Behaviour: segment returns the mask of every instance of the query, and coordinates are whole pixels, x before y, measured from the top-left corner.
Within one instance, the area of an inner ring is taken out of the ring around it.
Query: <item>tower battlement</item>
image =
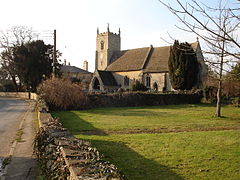
[[[105,35],[109,34],[113,35],[120,36],[120,34],[111,32],[103,32],[98,34],[99,35]]]
[[[120,33],[120,29],[119,27],[119,32],[117,33],[110,32],[109,28],[109,24],[106,32],[103,32],[99,33],[99,29],[97,28],[96,47],[96,56],[95,60],[96,62],[95,69],[100,70],[105,70],[109,64],[110,65],[112,63],[111,60],[112,55],[116,52],[120,51],[121,49],[121,40]]]
[[[109,34],[113,35],[120,36],[120,32],[121,34],[120,29],[120,27],[118,33],[110,32],[109,25],[108,23],[107,31],[105,32],[103,32],[99,33],[99,28],[97,28],[97,35],[105,35]]]

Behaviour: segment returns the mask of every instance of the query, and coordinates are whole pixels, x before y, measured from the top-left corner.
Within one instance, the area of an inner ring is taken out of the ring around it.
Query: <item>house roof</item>
[[[97,70],[97,71],[99,75],[99,77],[102,81],[105,86],[118,86],[117,82],[116,81],[111,72],[107,71],[103,71]]]
[[[70,73],[68,72],[73,73],[91,73],[91,72],[84,70],[80,68],[74,66],[64,65],[62,66],[60,71],[63,73]]]
[[[166,46],[162,47],[155,47],[157,48],[149,47],[128,50],[117,52],[114,54],[111,60],[113,62],[105,69],[108,71],[127,71],[144,70],[144,72],[164,72],[168,71],[168,61],[170,53],[170,46]],[[191,43],[192,48],[196,51],[197,48],[199,43],[195,42],[196,43]]]

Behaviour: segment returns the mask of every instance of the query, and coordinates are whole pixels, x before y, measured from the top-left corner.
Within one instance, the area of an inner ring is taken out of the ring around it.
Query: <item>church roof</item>
[[[145,69],[143,70],[146,72],[163,72],[168,71],[168,58],[170,54],[170,46],[166,46],[164,47],[158,47],[153,49],[153,52],[147,64]]]
[[[74,66],[64,65],[62,66],[60,71],[63,73],[91,73],[91,72],[84,70],[80,68]]]
[[[164,72],[168,71],[168,61],[170,53],[170,46],[166,46],[162,47],[155,47],[157,48],[149,47],[128,50],[117,52],[113,55],[112,59],[112,63],[108,66],[106,70],[109,71],[131,71],[142,70],[145,72]],[[197,49],[199,42],[194,42],[196,43],[190,43],[194,50],[196,50]]]
[[[100,77],[102,81],[105,86],[117,86],[117,83],[111,72],[107,71],[102,71],[98,70],[99,77]]]
[[[138,70],[142,69],[142,66],[145,58],[149,49],[149,47],[144,47],[146,48],[141,48],[128,50],[117,52],[113,55],[112,61],[114,61],[113,63],[108,66],[106,70],[109,71],[125,71],[134,70]]]

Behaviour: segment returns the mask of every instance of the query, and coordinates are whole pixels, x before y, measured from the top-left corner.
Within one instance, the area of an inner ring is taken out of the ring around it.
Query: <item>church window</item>
[[[151,86],[151,78],[148,74],[146,77],[146,86],[149,87]]]
[[[124,78],[124,86],[129,86],[129,79],[126,75]]]
[[[96,77],[94,81],[93,89],[98,90],[100,90],[100,84],[98,79]]]
[[[104,41],[101,41],[101,50],[105,49],[104,48]]]

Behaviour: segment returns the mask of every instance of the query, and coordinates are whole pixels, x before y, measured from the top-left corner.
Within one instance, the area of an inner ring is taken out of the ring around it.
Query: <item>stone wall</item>
[[[204,86],[206,82],[208,74],[208,68],[204,61],[204,59],[201,48],[199,42],[198,44],[195,51],[196,53],[197,58],[199,65],[199,72],[198,87],[200,87],[200,88]]]
[[[118,84],[121,85],[122,88],[126,89],[130,89],[132,86],[135,80],[137,80],[141,81],[141,76],[139,75],[143,72],[141,71],[128,71],[124,72],[114,72],[112,73]],[[124,78],[126,75],[129,79],[129,86],[124,86]]]
[[[166,94],[154,93],[132,92],[127,92],[125,93],[103,94],[89,94],[87,95],[89,99],[89,108],[111,107],[128,107],[147,106],[162,105],[181,104],[193,104],[200,103],[202,97],[201,93],[174,93]]]
[[[76,180],[80,179],[89,180],[121,180],[124,178],[120,174],[115,166],[107,161],[103,161],[100,154],[95,147],[94,149],[89,142],[77,139],[70,134],[66,129],[62,127],[58,120],[52,118],[50,114],[48,113],[39,112],[38,118],[39,116],[40,131],[36,137],[35,144],[35,148],[36,154],[42,167],[44,174],[47,174],[47,179],[71,179]],[[46,107],[43,107],[43,108],[45,112]]]
[[[11,97],[21,98],[25,99],[29,99],[29,93],[27,92],[0,92],[0,96]],[[37,97],[36,93],[31,93],[30,98],[31,99],[36,100],[37,98]]]
[[[169,89],[166,87],[165,86],[165,78],[166,74],[165,76],[166,73],[149,73],[151,78],[151,84],[150,82],[151,86],[151,89],[154,89],[153,85],[155,81],[157,83],[158,87],[158,91],[163,91],[164,86],[166,89],[167,88],[166,91],[167,90],[172,90],[170,89]]]

